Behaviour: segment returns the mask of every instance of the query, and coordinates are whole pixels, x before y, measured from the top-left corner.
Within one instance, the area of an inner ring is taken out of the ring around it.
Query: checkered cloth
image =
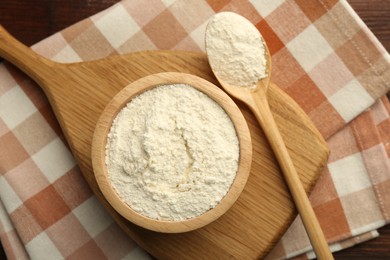
[[[248,18],[261,32],[269,46],[273,64],[273,81],[298,102],[326,138],[331,150],[329,162],[311,196],[311,201],[333,252],[378,236],[377,229],[390,221],[390,118],[390,106],[385,94],[389,91],[390,74],[389,55],[346,2],[333,0],[291,1],[275,0],[231,1],[165,0],[159,1],[125,0],[44,40],[32,47],[35,51],[56,61],[67,62],[91,60],[111,55],[149,49],[160,49],[204,51],[204,32],[208,19],[215,13],[221,11],[234,11]],[[42,91],[29,78],[5,61],[0,68],[0,237],[9,259],[17,258],[52,259],[60,258],[81,259],[119,258],[144,259],[149,256],[126,236],[102,207],[90,190],[66,145],[61,131]],[[299,256],[304,259],[313,255],[299,216],[267,258],[271,259]]]

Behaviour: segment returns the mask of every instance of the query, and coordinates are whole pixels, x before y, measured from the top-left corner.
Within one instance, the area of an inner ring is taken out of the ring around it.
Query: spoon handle
[[[52,76],[53,68],[56,63],[45,58],[36,53],[31,49],[26,46],[17,40],[11,35],[0,25],[0,56],[7,60],[13,64],[24,72],[37,82],[39,83]]]
[[[272,115],[267,99],[265,88],[257,88],[256,92],[252,92],[252,100],[248,103],[261,126],[273,150],[281,168],[293,199],[300,215],[314,250],[318,259],[333,259],[333,257],[314,211],[312,207],[291,159],[288,151]]]

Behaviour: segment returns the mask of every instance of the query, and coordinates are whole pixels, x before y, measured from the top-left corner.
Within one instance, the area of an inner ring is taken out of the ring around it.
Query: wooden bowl
[[[100,189],[107,200],[118,213],[131,222],[144,228],[155,231],[167,233],[179,233],[194,230],[202,227],[212,222],[224,214],[234,203],[238,198],[244,187],[249,176],[252,159],[252,146],[249,129],[245,120],[241,112],[232,99],[224,92],[216,86],[209,82],[199,77],[190,74],[171,72],[149,75],[128,85],[117,94],[105,108],[97,123],[94,134],[92,144],[92,164],[95,177]],[[174,84],[181,84],[189,85],[209,96],[221,106],[230,117],[235,127],[239,142],[239,162],[236,176],[228,192],[215,208],[211,209],[199,216],[190,219],[178,221],[156,220],[142,215],[134,210],[121,199],[111,184],[105,162],[105,151],[107,136],[109,132],[113,121],[119,112],[131,99],[145,91],[161,85]]]

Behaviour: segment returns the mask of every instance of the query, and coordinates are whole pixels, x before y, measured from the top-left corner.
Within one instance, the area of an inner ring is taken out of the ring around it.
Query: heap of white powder
[[[222,12],[215,15],[210,21],[207,27],[206,36],[206,48],[210,64],[217,77],[234,86],[243,87],[253,87],[261,79],[267,77],[265,49],[263,39],[260,33],[252,23],[243,17],[232,12]]]
[[[167,220],[180,220],[194,218],[215,207],[227,193],[236,175],[239,157],[239,144],[234,125],[230,118],[222,108],[208,96],[190,86],[181,84],[159,86],[145,92],[131,100],[118,114],[114,120],[108,136],[106,150],[106,162],[109,178],[119,197],[133,209],[143,215],[154,219]]]

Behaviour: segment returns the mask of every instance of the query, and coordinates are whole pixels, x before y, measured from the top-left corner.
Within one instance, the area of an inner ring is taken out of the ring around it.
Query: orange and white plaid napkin
[[[108,9],[76,24],[34,45],[33,49],[44,56],[60,62],[70,62],[90,60],[114,54],[157,49],[204,51],[204,32],[208,19],[218,11],[233,11],[249,19],[259,29],[269,45],[273,64],[273,81],[298,102],[311,118],[326,139],[331,149],[331,158],[310,198],[333,252],[377,236],[376,229],[390,222],[390,117],[390,105],[385,95],[390,89],[390,56],[351,8],[346,1],[326,0],[223,1],[173,0],[125,0]],[[9,258],[55,259],[59,258],[80,259],[145,259],[149,256],[119,229],[89,189],[64,141],[63,135],[43,93],[30,79],[5,61],[0,67],[0,231],[1,241]],[[290,258],[299,255],[304,258],[313,256],[299,216],[267,258]]]

